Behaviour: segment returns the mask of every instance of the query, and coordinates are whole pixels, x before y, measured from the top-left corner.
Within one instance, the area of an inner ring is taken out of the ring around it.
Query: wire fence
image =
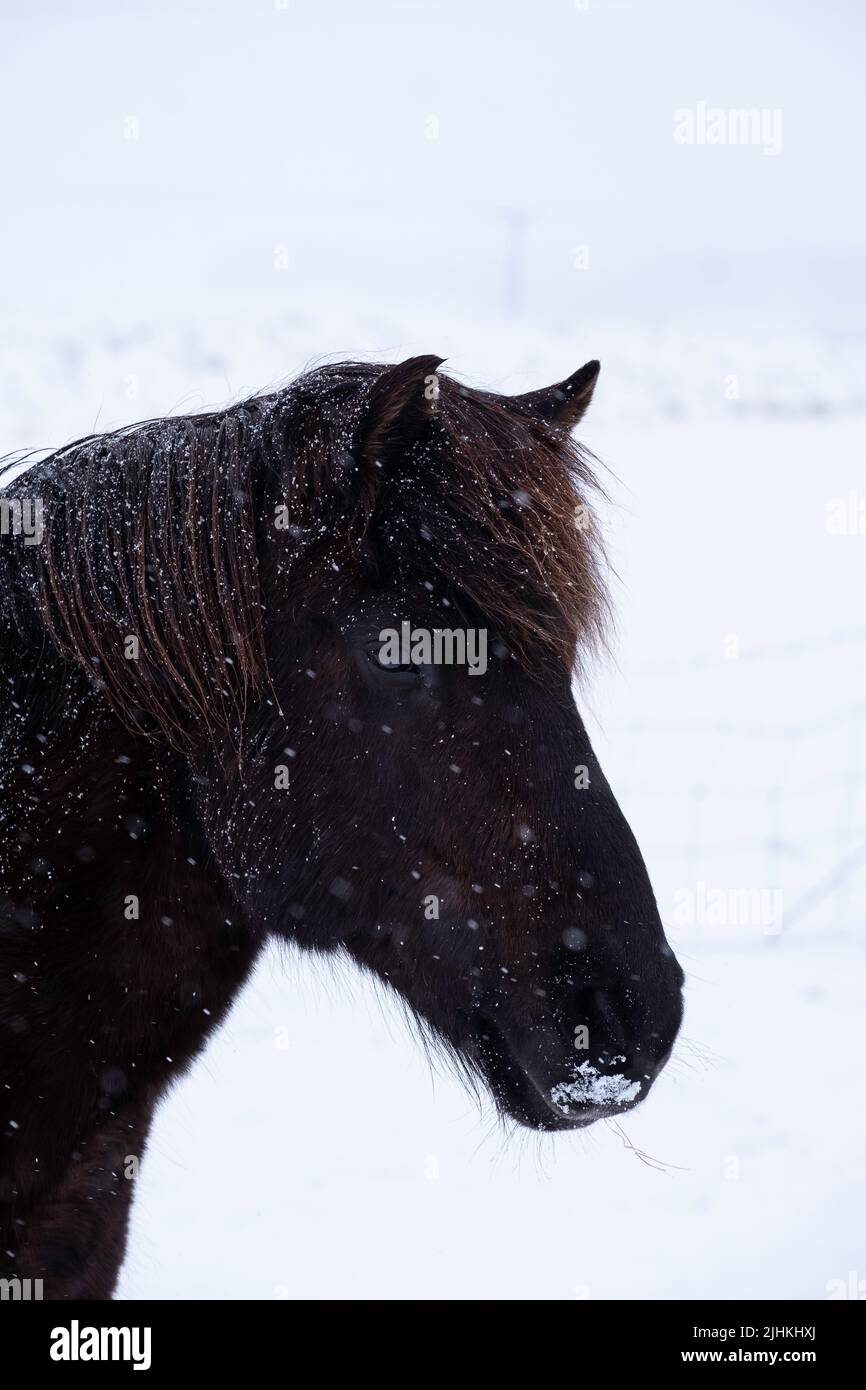
[[[769,643],[738,652],[737,665],[754,668],[748,682],[756,705],[781,680],[781,664],[794,659],[808,663],[810,686],[821,690],[824,706],[809,718],[729,717],[718,714],[711,699],[702,715],[701,686],[728,665],[722,658],[698,655],[675,662],[648,663],[633,672],[648,715],[624,721],[626,779],[618,782],[620,796],[642,825],[639,837],[655,881],[662,915],[674,941],[684,938],[704,943],[816,941],[861,946],[866,913],[866,698],[853,687],[866,685],[866,627],[859,626],[790,642]],[[653,682],[694,675],[698,684],[687,718],[655,712],[667,702],[652,695]],[[679,749],[679,759],[663,759],[664,773],[657,773],[658,749]]]

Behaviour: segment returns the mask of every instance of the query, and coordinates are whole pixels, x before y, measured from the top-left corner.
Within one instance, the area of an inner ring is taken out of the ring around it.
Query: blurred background
[[[648,1104],[619,1125],[550,1140],[506,1134],[447,1077],[435,1078],[391,1005],[357,975],[271,954],[200,1063],[162,1108],[142,1174],[122,1292],[128,1297],[611,1298],[866,1296],[863,1087],[866,717],[864,578],[866,563],[866,250],[862,164],[866,12],[858,2],[630,0],[439,0],[175,0],[171,3],[4,0],[0,92],[4,214],[1,225],[0,452],[46,447],[150,415],[220,406],[330,358],[439,352],[459,379],[506,393],[550,383],[599,356],[603,377],[580,437],[603,459],[618,634],[614,652],[576,692],[603,763],[645,853],[668,932],[690,976],[685,1038]]]

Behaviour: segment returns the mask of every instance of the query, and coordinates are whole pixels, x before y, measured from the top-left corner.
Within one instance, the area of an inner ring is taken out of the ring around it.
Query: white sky
[[[643,315],[683,310],[699,296],[705,308],[843,313],[862,285],[864,204],[861,141],[866,122],[863,69],[866,8],[856,0],[724,0],[590,1],[586,11],[570,0],[284,0],[185,0],[144,5],[80,0],[5,0],[0,65],[0,125],[7,212],[2,229],[4,304],[11,309],[71,308],[103,296],[119,315],[134,315],[193,294],[290,297],[301,289],[498,306],[502,298],[508,208],[526,213],[525,296],[537,312],[571,307]],[[674,111],[703,101],[710,106],[782,109],[784,151],[775,158],[754,147],[683,148],[673,140]],[[288,247],[289,273],[275,281],[272,248]],[[574,247],[590,247],[590,273],[574,270]],[[140,139],[124,139],[125,117],[138,117]],[[425,118],[438,117],[439,139],[425,139]]]

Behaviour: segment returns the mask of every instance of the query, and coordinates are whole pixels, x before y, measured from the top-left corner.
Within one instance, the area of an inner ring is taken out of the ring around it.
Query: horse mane
[[[79,664],[127,724],[144,732],[162,732],[179,747],[187,743],[191,720],[210,730],[228,726],[261,676],[263,651],[253,495],[255,413],[240,407],[221,414],[165,418],[74,441],[36,464],[24,477],[27,495],[42,498],[46,530],[41,545],[15,548],[16,573],[6,585],[19,634],[39,640],[40,627],[61,653]],[[138,659],[130,653],[129,638],[138,643]],[[4,490],[13,494],[22,487],[17,481]]]
[[[21,481],[5,485],[0,496],[27,495],[43,499],[46,535],[32,548],[0,542],[3,625],[38,643],[47,635],[60,653],[78,663],[128,725],[187,749],[191,728],[213,731],[240,726],[251,693],[268,685],[265,627],[269,593],[262,579],[264,546],[274,544],[272,508],[283,502],[291,524],[282,538],[287,552],[278,572],[290,586],[295,562],[327,554],[330,582],[340,587],[371,562],[374,547],[402,575],[441,582],[490,622],[528,666],[552,656],[570,666],[603,639],[609,613],[602,542],[590,503],[599,486],[590,454],[502,398],[441,377],[435,427],[428,438],[408,448],[388,479],[383,468],[364,478],[356,445],[371,388],[384,369],[381,365],[347,362],[315,368],[282,390],[213,413],[161,418],[72,442],[34,465]]]

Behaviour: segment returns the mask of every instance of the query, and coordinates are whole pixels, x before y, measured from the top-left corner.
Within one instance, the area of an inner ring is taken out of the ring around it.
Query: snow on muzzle
[[[538,1128],[573,1128],[623,1113],[644,1100],[665,1063],[679,1027],[681,1003],[671,1001],[664,1025],[635,1028],[623,1020],[624,1008],[615,1009],[607,992],[593,990],[573,1011],[582,1021],[569,1023],[560,1016],[522,1018],[501,998],[496,1004],[488,997],[480,1035],[483,1039],[481,1054],[491,1086],[501,1107],[520,1122]],[[601,1007],[598,997],[602,992],[605,997]]]

